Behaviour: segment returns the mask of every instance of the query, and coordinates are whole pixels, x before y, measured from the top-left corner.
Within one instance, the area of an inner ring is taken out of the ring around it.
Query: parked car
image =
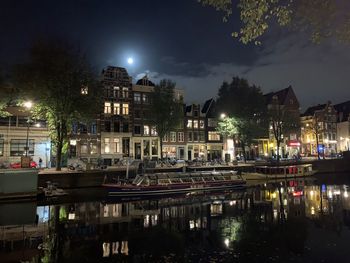
[[[15,169],[21,168],[21,163],[19,162],[14,163],[10,164],[10,168]],[[31,161],[30,164],[30,168],[37,168],[38,166],[36,162],[35,161]]]

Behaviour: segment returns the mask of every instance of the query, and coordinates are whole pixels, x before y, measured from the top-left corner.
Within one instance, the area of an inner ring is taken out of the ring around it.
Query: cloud
[[[255,84],[262,87],[263,92],[268,92],[285,88],[291,84],[303,108],[330,100],[334,103],[338,103],[350,99],[350,94],[348,86],[350,82],[350,53],[349,47],[333,42],[326,42],[319,45],[315,45],[302,38],[295,35],[292,35],[274,43],[273,41],[267,42],[265,47],[261,48],[260,55],[254,64],[247,66],[234,63],[203,64],[197,65],[186,62],[178,62],[172,57],[163,57],[162,62],[175,68],[161,72],[153,72],[152,78],[156,81],[165,78],[169,78],[175,81],[181,87],[185,90],[185,100],[188,102],[196,102],[201,103],[208,98],[216,96],[218,89],[223,81],[229,81],[234,76],[246,77],[250,83]]]

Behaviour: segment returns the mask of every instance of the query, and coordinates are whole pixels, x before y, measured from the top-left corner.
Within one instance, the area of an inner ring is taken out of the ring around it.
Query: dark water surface
[[[329,184],[318,182],[314,179],[276,182],[258,185],[241,192],[201,193],[146,200],[127,200],[109,199],[102,189],[83,189],[71,192],[69,197],[43,202],[0,204],[0,262],[342,262],[350,262],[350,197],[350,187],[346,184]]]

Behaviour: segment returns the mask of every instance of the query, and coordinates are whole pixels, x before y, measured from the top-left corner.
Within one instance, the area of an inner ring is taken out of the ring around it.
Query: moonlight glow
[[[134,60],[133,62],[133,58],[129,57],[127,60],[127,62],[129,65],[133,64]]]

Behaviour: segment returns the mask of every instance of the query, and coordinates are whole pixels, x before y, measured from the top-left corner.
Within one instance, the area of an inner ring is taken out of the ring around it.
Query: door
[[[135,159],[141,159],[141,143],[136,143],[134,144],[135,154]]]

